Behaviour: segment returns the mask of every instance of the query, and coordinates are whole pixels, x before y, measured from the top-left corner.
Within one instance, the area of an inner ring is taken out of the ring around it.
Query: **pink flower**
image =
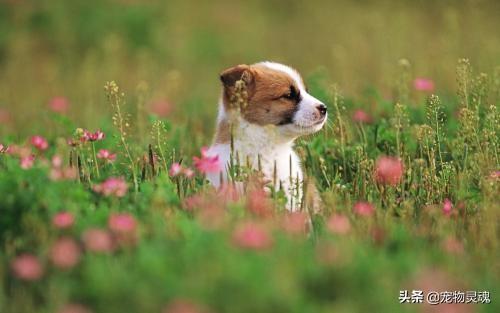
[[[30,169],[34,164],[35,156],[33,155],[28,155],[30,156],[21,157],[20,161],[20,165],[22,169]]]
[[[222,195],[214,190],[207,191],[198,193],[185,198],[183,205],[183,207],[186,211],[194,213],[201,226],[206,229],[209,230],[217,229],[221,227],[225,221],[225,211],[228,200],[228,195]]]
[[[172,111],[172,104],[169,102],[165,100],[158,100],[150,103],[149,107],[150,107],[151,112],[160,117],[165,118],[163,117],[168,117]]]
[[[489,177],[493,179],[499,179],[500,177],[500,171],[498,170],[496,171],[494,171],[490,173]]]
[[[290,213],[284,215],[284,218],[282,224],[283,229],[288,233],[294,235],[306,234],[308,227],[308,215],[303,212],[294,212]]]
[[[87,140],[83,137],[81,137],[80,140],[75,139],[71,138],[67,139],[67,144],[72,147],[76,147],[80,145],[83,142]]]
[[[178,175],[182,172],[183,168],[182,167],[179,163],[173,163],[170,168],[169,173],[170,176],[174,177]]]
[[[127,213],[115,213],[111,214],[108,221],[108,225],[111,230],[118,233],[130,233],[135,232],[137,224],[135,219],[131,214]]]
[[[262,217],[268,217],[272,215],[272,204],[266,193],[263,189],[257,189],[250,192],[247,197],[246,206],[247,210],[251,213],[257,216]]]
[[[26,147],[22,146],[14,145],[9,146],[7,150],[5,152],[10,155],[20,157],[18,158],[26,157],[32,155],[32,153],[31,148]]]
[[[119,244],[123,246],[128,246],[136,244],[136,232],[137,224],[135,218],[131,214],[125,213],[115,213],[110,215],[108,222],[109,227],[115,236],[115,238]]]
[[[403,164],[400,159],[393,157],[386,156],[382,156],[376,161],[375,168],[375,178],[378,183],[390,185],[397,185],[401,181],[404,170]]]
[[[53,245],[50,251],[50,258],[52,262],[55,266],[65,270],[71,269],[79,262],[81,254],[79,245],[76,242],[76,241],[70,238],[59,238]]]
[[[40,151],[44,151],[48,149],[48,144],[47,140],[43,137],[38,135],[34,136],[33,136],[30,141],[33,146]]]
[[[194,176],[195,172],[190,168],[186,168],[183,170],[183,174],[184,174],[186,178],[192,178]]]
[[[120,177],[111,177],[106,180],[100,184],[94,186],[93,190],[96,192],[101,194],[105,196],[110,196],[123,197],[127,193],[128,187],[127,183],[125,182],[124,178]]]
[[[176,299],[167,305],[162,311],[162,313],[203,313],[207,311],[202,310],[198,305],[188,300],[182,299]]]
[[[196,209],[202,208],[205,204],[210,204],[206,201],[206,197],[200,194],[195,194],[185,198],[183,203],[183,207],[186,211],[191,212],[192,212]]]
[[[7,152],[8,148],[9,147],[2,145],[4,144],[0,144],[0,153],[4,153]]]
[[[54,155],[52,158],[51,162],[53,167],[57,167],[58,168],[62,166],[63,162],[63,160],[61,156],[59,155]]]
[[[60,212],[55,215],[54,215],[52,219],[52,223],[56,228],[61,229],[66,229],[72,227],[74,223],[74,217],[72,213],[68,212]]]
[[[53,98],[49,101],[49,108],[54,112],[63,114],[66,113],[69,107],[69,102],[67,98],[58,96]]]
[[[86,249],[87,250],[93,252],[111,252],[114,248],[114,244],[113,239],[111,235],[108,231],[96,228],[92,228],[85,231],[82,236],[82,240]]]
[[[85,141],[89,141],[93,142],[102,140],[105,138],[105,134],[102,131],[98,130],[96,132],[92,133],[87,130],[85,130],[82,139]]]
[[[252,222],[248,222],[237,227],[233,233],[233,241],[236,246],[241,248],[253,250],[263,250],[269,248],[272,244],[272,239],[269,233],[261,226],[257,224]]]
[[[50,172],[50,179],[54,181],[67,180],[72,180],[76,179],[78,174],[76,168],[67,167],[65,168],[52,168]]]
[[[419,91],[425,91],[432,92],[434,89],[434,83],[431,79],[425,78],[416,78],[414,81],[414,88]]]
[[[453,207],[453,204],[450,199],[446,198],[443,203],[442,211],[444,215],[449,216],[451,215]]]
[[[97,154],[97,158],[105,160],[110,163],[114,162],[116,159],[116,153],[112,153],[108,150],[104,149],[100,149]]]
[[[24,254],[16,257],[11,263],[11,268],[14,275],[18,278],[22,280],[31,281],[35,281],[40,279],[43,275],[43,269],[41,264],[38,259],[34,256],[30,254]]]
[[[375,209],[373,205],[368,202],[366,202],[360,201],[362,202],[357,202],[353,207],[353,212],[361,216],[371,216],[375,211]]]
[[[237,202],[240,198],[240,194],[237,189],[235,185],[236,184],[228,183],[223,183],[219,188],[219,189],[216,194],[217,199],[218,198],[217,202],[224,203],[224,204]]]
[[[365,111],[360,109],[356,109],[358,110],[355,110],[352,116],[352,119],[356,122],[360,123],[369,124],[373,121],[372,117]]]
[[[66,304],[61,308],[56,312],[58,313],[92,313],[92,311],[85,306],[80,304],[72,303],[68,303],[70,304]]]
[[[54,181],[65,180],[73,180],[77,178],[77,170],[76,168],[66,167],[67,168],[62,167],[63,165],[63,161],[61,156],[57,155],[55,155],[52,159],[52,167],[50,173],[50,179]]]
[[[208,149],[205,147],[201,149],[201,153],[202,157],[200,158],[196,157],[192,157],[196,168],[202,173],[216,173],[220,171],[221,169],[220,163],[218,155],[214,156],[209,156],[208,153]]]
[[[344,235],[350,232],[351,228],[351,225],[349,220],[347,216],[339,214],[334,214],[328,219],[327,224],[327,229],[332,233],[337,234]]]

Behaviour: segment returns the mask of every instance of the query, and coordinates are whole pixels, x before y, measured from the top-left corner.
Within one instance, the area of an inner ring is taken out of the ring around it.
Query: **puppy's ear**
[[[253,74],[249,65],[241,64],[243,65],[238,65],[225,70],[220,74],[220,79],[224,87],[233,87],[238,80],[243,80],[248,86],[253,80]]]

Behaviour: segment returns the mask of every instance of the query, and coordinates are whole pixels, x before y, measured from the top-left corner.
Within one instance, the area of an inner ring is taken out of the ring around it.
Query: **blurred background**
[[[61,97],[68,102],[67,115],[81,126],[91,128],[99,126],[103,118],[110,118],[102,87],[107,80],[115,80],[126,94],[132,108],[139,100],[146,108],[180,123],[189,122],[207,138],[211,136],[219,91],[218,73],[227,67],[240,63],[250,63],[263,60],[273,60],[289,64],[300,70],[306,78],[320,74],[328,83],[336,82],[347,97],[357,98],[368,88],[376,88],[383,97],[390,97],[399,58],[406,58],[411,62],[413,75],[433,78],[438,92],[454,94],[456,61],[461,57],[468,57],[476,70],[491,73],[500,59],[500,0],[443,1],[421,0],[351,0],[319,1],[259,0],[251,1],[217,0],[211,1],[161,0],[94,0],[78,1],[0,0],[0,134],[22,135],[37,130],[47,130],[42,117],[55,97]],[[27,122],[31,124],[29,131],[24,130]]]

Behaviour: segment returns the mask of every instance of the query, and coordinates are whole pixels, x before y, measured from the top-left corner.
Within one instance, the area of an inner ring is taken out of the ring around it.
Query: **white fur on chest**
[[[255,170],[259,169],[259,160],[260,162],[260,168],[266,180],[274,184],[274,188],[277,190],[281,187],[288,198],[287,205],[288,209],[293,210],[298,209],[298,204],[301,201],[303,176],[299,158],[293,149],[293,139],[284,138],[276,133],[276,126],[262,126],[251,124],[243,120],[239,119],[233,129],[233,139],[234,143],[233,158],[233,162],[237,162],[236,158],[239,158],[239,164],[244,166],[248,165]],[[214,144],[208,151],[208,155],[219,155],[220,164],[224,167],[222,174],[223,181],[227,181],[227,173],[231,160],[231,149],[230,144]],[[214,187],[220,187],[221,173],[212,173],[206,176]]]

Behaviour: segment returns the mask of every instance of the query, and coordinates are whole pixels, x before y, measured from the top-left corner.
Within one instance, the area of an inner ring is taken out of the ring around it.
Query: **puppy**
[[[327,106],[309,94],[299,73],[292,68],[282,64],[270,62],[262,62],[251,65],[237,65],[222,72],[220,78],[222,85],[222,94],[219,104],[216,132],[213,144],[206,153],[211,156],[218,155],[220,163],[223,167],[221,172],[211,173],[206,177],[215,188],[228,179],[228,167],[231,162],[249,166],[262,172],[266,181],[270,182],[276,190],[282,189],[287,197],[287,210],[298,211],[302,202],[304,176],[299,158],[293,149],[294,141],[298,137],[319,131],[324,125],[327,119]],[[236,90],[241,90],[242,84],[246,100],[243,106],[235,108],[234,101]]]

